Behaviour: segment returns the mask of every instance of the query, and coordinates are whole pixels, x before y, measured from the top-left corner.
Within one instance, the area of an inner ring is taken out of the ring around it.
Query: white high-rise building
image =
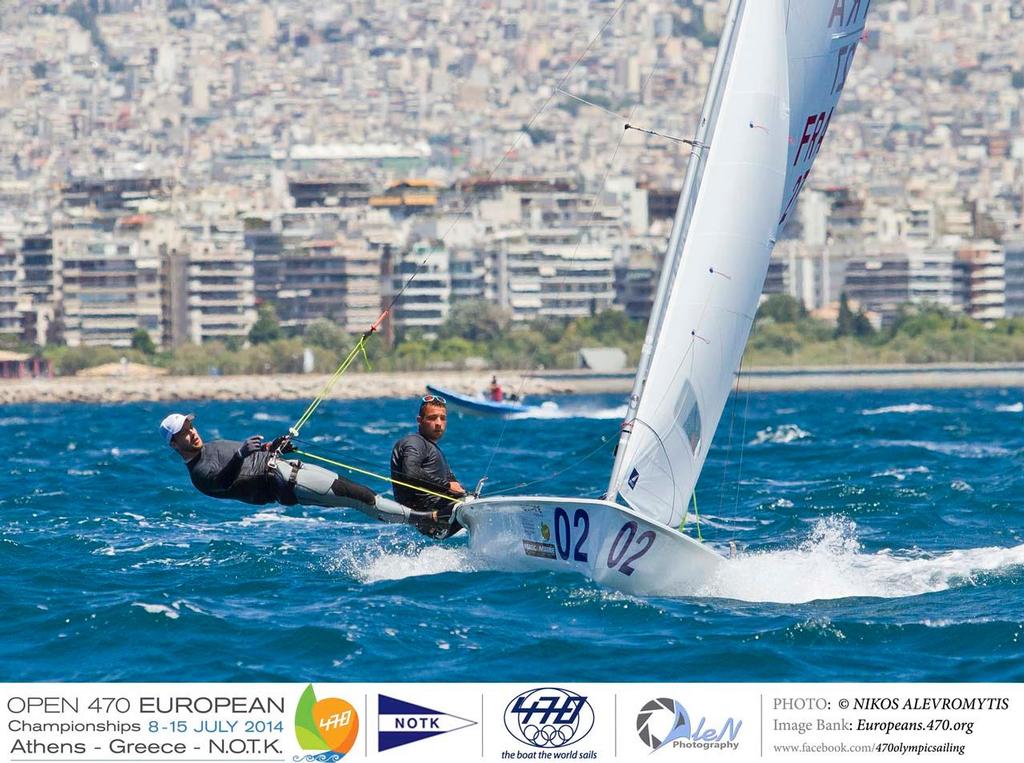
[[[498,290],[500,303],[511,311],[513,320],[526,321],[541,317],[570,319],[587,316],[611,307],[615,299],[613,250],[607,245],[579,242],[579,234],[572,230],[549,229],[545,230],[511,231],[498,238]]]
[[[101,346],[128,347],[136,330],[145,329],[156,343],[160,341],[161,313],[160,277],[161,265],[157,247],[132,231],[103,232],[89,229],[55,231],[53,237],[54,257],[61,271],[62,289],[62,307],[65,341],[70,346]]]
[[[186,245],[187,257],[186,297],[190,340],[198,345],[212,340],[245,340],[256,318],[254,254],[245,247],[241,226],[230,226],[217,229],[208,229],[192,236]]]

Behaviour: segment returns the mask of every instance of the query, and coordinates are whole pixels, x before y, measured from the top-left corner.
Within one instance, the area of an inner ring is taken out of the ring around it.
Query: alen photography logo
[[[341,698],[328,698],[317,700],[311,683],[304,691],[299,700],[295,716],[295,733],[298,744],[302,750],[315,751],[316,755],[293,756],[293,761],[327,762],[340,760],[352,749],[358,736],[359,722],[358,715],[352,704]]]
[[[478,722],[380,694],[378,698],[378,751],[382,752],[390,749],[472,726]]]
[[[644,705],[637,717],[637,731],[642,742],[655,751],[670,745],[674,748],[689,749],[738,749],[739,744],[736,740],[743,722],[730,717],[716,727],[709,726],[706,718],[702,716],[696,725],[692,724],[691,717],[681,703],[671,698],[652,699]]]
[[[594,712],[586,697],[569,690],[552,687],[542,687],[523,692],[512,700],[506,708],[504,716],[505,725],[510,734],[522,743],[541,748],[557,748],[569,746],[581,740],[589,734],[594,724]]]

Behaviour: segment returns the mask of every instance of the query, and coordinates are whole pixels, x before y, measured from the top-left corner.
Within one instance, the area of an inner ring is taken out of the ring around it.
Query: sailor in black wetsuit
[[[324,468],[280,456],[277,449],[256,434],[244,441],[218,440],[204,442],[193,424],[194,415],[171,414],[164,419],[160,428],[165,440],[185,461],[193,484],[198,490],[214,498],[233,499],[252,504],[280,503],[355,508],[367,515],[385,522],[418,524],[429,518],[429,514],[419,513],[375,493],[367,487],[348,480]],[[289,453],[292,445],[284,441],[279,453]]]
[[[462,498],[467,493],[457,480],[437,442],[444,436],[447,423],[446,400],[434,395],[426,395],[422,399],[417,420],[418,432],[402,438],[394,445],[391,461],[391,471],[394,495],[399,502],[421,512],[431,512],[430,520],[417,523],[418,530],[438,539],[449,537],[463,528],[451,518],[455,501],[445,497]],[[421,487],[439,495],[434,495],[407,487],[399,483]]]

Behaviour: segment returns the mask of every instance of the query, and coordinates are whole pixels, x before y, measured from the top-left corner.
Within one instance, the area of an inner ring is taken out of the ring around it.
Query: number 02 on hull
[[[457,519],[469,530],[471,550],[485,559],[521,569],[545,569],[577,572],[605,586],[635,594],[684,596],[695,593],[713,578],[724,559],[718,553],[681,532],[652,521],[627,507],[607,501],[573,498],[511,496],[475,499],[458,506]]]

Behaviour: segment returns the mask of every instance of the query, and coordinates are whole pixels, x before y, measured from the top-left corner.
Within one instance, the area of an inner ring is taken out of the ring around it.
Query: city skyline
[[[444,321],[453,300],[490,299],[507,308],[514,320],[577,317],[614,306],[645,317],[689,151],[671,139],[622,129],[625,122],[671,136],[690,136],[699,113],[727,3],[536,0],[485,4],[404,2],[288,3],[104,0],[42,3],[4,10],[0,19],[0,138],[8,161],[0,163],[0,333],[32,343],[125,344],[139,327],[164,346],[246,336],[260,302],[273,301],[287,326],[297,330],[324,316],[357,331],[400,286],[400,276],[430,251],[430,275],[396,315],[397,328],[432,329]],[[856,297],[885,319],[901,301],[938,301],[987,321],[1024,312],[1024,136],[1020,135],[1024,90],[1024,4],[1015,0],[875,0],[837,118],[831,122],[814,170],[774,260],[767,289],[787,292],[826,314],[850,279]],[[891,263],[905,276],[894,294]]]

